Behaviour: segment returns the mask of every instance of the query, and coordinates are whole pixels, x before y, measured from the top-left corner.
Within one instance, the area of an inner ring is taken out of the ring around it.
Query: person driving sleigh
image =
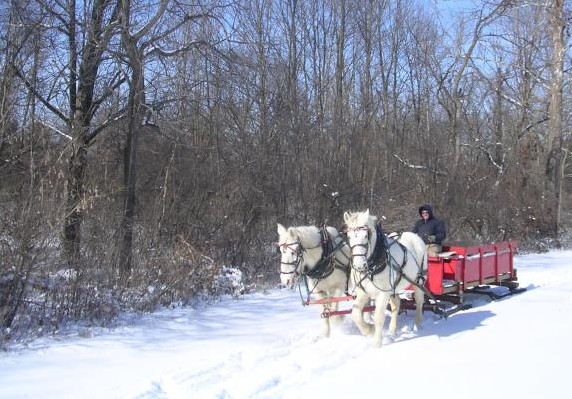
[[[418,211],[420,216],[420,218],[415,224],[412,231],[420,236],[426,244],[427,252],[429,256],[435,256],[442,251],[442,243],[446,236],[446,231],[445,224],[442,220],[435,217],[431,205],[426,204],[419,207]]]

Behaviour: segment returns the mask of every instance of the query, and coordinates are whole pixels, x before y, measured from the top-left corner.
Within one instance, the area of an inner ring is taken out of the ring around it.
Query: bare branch
[[[137,42],[144,36],[153,28],[155,27],[164,14],[166,10],[169,0],[162,0],[157,11],[153,17],[137,32],[130,36]],[[129,24],[129,21],[124,21],[124,23]]]
[[[71,123],[70,122],[69,118],[65,116],[65,114],[53,105],[38,92],[32,83],[28,80],[14,63],[10,61],[10,64],[13,69],[15,74],[21,79],[24,84],[36,97],[41,103],[51,111],[59,118],[67,124]]]

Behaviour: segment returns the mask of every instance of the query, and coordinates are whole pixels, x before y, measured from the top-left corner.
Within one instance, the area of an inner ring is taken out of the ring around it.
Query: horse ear
[[[365,212],[367,218],[369,218],[370,214],[370,212],[369,207]]]
[[[348,223],[349,219],[350,216],[348,212],[346,212],[348,211],[344,212],[343,216],[344,218],[344,222],[345,220],[346,224]]]
[[[277,231],[279,235],[282,235],[286,233],[286,229],[282,224],[278,223],[277,224]]]

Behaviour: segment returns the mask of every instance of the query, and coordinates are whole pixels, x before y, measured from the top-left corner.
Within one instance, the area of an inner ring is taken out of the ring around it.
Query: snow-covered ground
[[[361,337],[349,318],[336,328],[329,339],[316,338],[320,330],[319,307],[302,307],[298,291],[278,290],[250,295],[238,300],[225,299],[212,306],[167,309],[143,317],[131,325],[109,329],[78,329],[75,333],[36,341],[28,346],[0,354],[0,398],[202,398],[206,399],[287,398],[401,397],[446,398],[559,398],[567,392],[572,330],[572,251],[555,251],[550,253],[516,256],[515,261],[521,286],[529,289],[524,293],[489,303],[481,299],[473,308],[442,320],[427,312],[420,332],[409,331],[414,311],[401,315],[399,335],[379,349],[373,348],[371,338]]]

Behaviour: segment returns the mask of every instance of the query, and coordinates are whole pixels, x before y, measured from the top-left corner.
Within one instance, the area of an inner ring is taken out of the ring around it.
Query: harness
[[[321,242],[322,248],[322,255],[320,259],[316,264],[312,270],[305,270],[304,274],[311,278],[318,279],[322,279],[326,278],[332,274],[335,268],[345,271],[349,274],[349,268],[348,268],[334,257],[335,253],[342,246],[339,244],[343,244],[343,240],[340,240],[340,243],[334,247],[333,241],[329,235],[325,226],[322,226],[320,230],[322,238]]]
[[[423,258],[418,265],[418,272],[415,280],[411,279],[403,272],[403,268],[407,262],[409,253],[406,247],[398,241],[400,234],[394,237],[389,241],[383,231],[379,223],[375,225],[376,243],[371,255],[367,260],[367,268],[363,278],[356,284],[363,287],[362,282],[368,277],[373,284],[373,277],[382,272],[389,266],[390,272],[396,272],[398,277],[391,283],[393,294],[396,294],[396,288],[402,278],[408,282],[424,291],[427,296],[434,299],[434,296],[424,287],[426,272],[422,270]],[[390,248],[394,245],[398,245],[403,253],[403,260],[401,264],[391,255]],[[370,230],[367,234],[371,234]]]

